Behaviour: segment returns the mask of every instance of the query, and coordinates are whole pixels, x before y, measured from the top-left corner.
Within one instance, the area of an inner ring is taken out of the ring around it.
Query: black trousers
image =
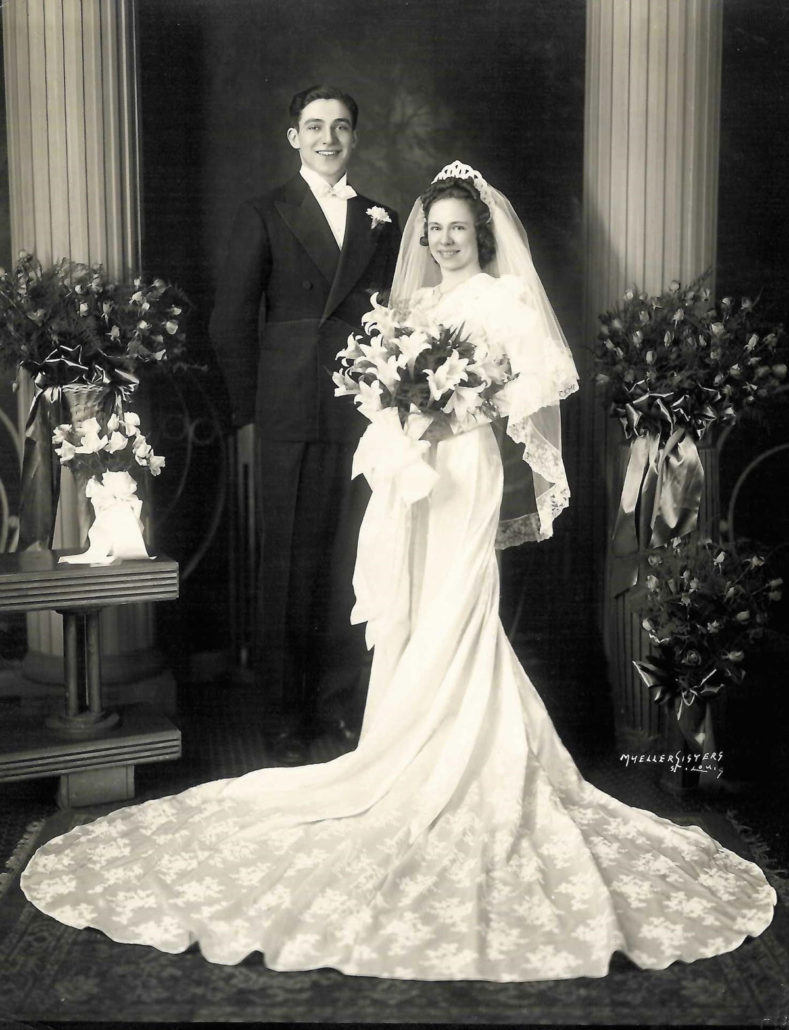
[[[363,477],[351,481],[351,465],[356,443],[270,442],[258,437],[256,444],[258,510],[262,512],[258,599],[259,631],[256,659],[257,677],[273,712],[278,712],[286,728],[312,728],[324,721],[341,719],[354,728],[361,726],[371,657],[364,643],[364,626],[350,626],[350,613],[355,601],[352,580],[359,530],[370,492]]]

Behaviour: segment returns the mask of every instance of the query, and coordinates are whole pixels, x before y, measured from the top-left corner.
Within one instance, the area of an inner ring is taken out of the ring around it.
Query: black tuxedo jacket
[[[360,330],[360,318],[370,307],[371,293],[390,287],[399,245],[399,232],[396,212],[386,209],[392,222],[374,225],[366,210],[376,202],[358,195],[348,201],[345,239],[340,252],[319,204],[301,174],[264,196],[245,201],[237,212],[210,322],[210,334],[226,381],[236,426],[255,420],[259,434],[270,440],[351,442],[358,440],[366,424],[349,398],[336,398],[330,373],[338,369],[337,352],[345,346],[350,332]]]

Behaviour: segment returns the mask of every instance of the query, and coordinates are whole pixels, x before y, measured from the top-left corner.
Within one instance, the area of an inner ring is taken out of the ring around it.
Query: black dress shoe
[[[352,728],[347,721],[341,718],[335,719],[322,719],[316,726],[314,737],[327,736],[346,742],[354,747],[358,742],[359,736],[359,730]]]
[[[310,762],[315,763],[324,763],[332,760],[355,749],[358,743],[359,733],[353,730],[342,720],[323,720],[317,728],[310,746]]]
[[[270,754],[275,761],[281,765],[288,766],[297,766],[309,763],[309,749],[307,743],[301,735],[293,732],[284,731],[272,739],[269,748]]]

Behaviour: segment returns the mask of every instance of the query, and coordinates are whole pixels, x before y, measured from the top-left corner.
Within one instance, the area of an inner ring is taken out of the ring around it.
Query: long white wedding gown
[[[178,795],[119,810],[49,842],[36,853],[22,876],[22,890],[38,908],[69,926],[99,928],[116,941],[151,945],[164,952],[179,953],[195,941],[210,962],[233,964],[257,950],[273,970],[300,970],[329,966],[349,974],[428,980],[467,979],[522,981],[606,975],[612,951],[620,950],[642,967],[656,969],[729,951],[770,925],[776,896],[757,866],[724,849],[697,827],[682,827],[606,796],[581,778],[508,641],[498,617],[499,587],[494,547],[503,481],[498,447],[489,425],[433,446],[430,457],[438,477],[430,496],[391,515],[408,563],[391,568],[392,551],[360,548],[361,573],[377,578],[389,600],[406,597],[408,628],[396,611],[390,629],[380,614],[367,711],[358,750],[323,765],[263,770],[198,786]],[[463,288],[443,301],[442,319],[462,313]],[[475,311],[501,299],[478,279]]]

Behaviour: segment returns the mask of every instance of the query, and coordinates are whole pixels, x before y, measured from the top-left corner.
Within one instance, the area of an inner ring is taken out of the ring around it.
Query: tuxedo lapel
[[[330,292],[323,315],[323,320],[327,319],[353,288],[370,262],[377,245],[379,229],[373,229],[370,218],[365,214],[368,201],[357,196],[347,201],[347,214],[346,229],[339,261]]]
[[[299,175],[287,184],[283,199],[275,201],[275,207],[281,216],[326,280],[330,285],[335,281],[340,257],[340,251],[320,206],[303,178]]]

